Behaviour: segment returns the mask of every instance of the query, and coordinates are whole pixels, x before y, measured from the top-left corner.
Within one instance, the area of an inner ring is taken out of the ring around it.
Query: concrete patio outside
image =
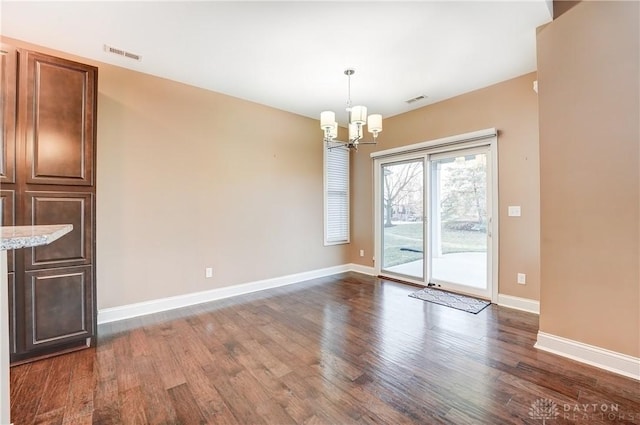
[[[483,252],[467,252],[463,253],[454,253],[446,254],[432,259],[432,279],[482,289],[486,289],[487,281],[487,254]],[[423,277],[423,260],[417,260],[387,268],[386,270],[391,272],[419,278]]]

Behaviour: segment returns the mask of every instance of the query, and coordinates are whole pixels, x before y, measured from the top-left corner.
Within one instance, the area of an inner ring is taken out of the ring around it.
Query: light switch
[[[521,216],[521,207],[519,206],[509,206],[508,209],[508,216],[517,217]]]

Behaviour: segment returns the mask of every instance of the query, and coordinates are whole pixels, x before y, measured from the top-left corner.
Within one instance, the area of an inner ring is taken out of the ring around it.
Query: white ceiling
[[[352,78],[352,101],[369,107],[369,112],[391,116],[536,70],[535,28],[551,20],[550,0],[488,2],[484,1],[342,2],[308,1],[282,2],[208,1],[186,2],[146,1],[139,2],[51,1],[40,2],[3,0],[1,4],[1,33],[6,36],[223,93],[314,118],[323,110],[335,110],[341,123],[346,120],[347,78],[342,71],[353,67],[357,72]],[[138,62],[103,52],[104,43],[142,55],[142,61]],[[404,101],[420,95],[428,96],[427,100],[408,105]]]

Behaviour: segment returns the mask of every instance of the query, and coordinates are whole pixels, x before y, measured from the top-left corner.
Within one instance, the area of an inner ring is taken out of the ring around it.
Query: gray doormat
[[[477,314],[489,305],[491,304],[491,302],[484,300],[467,296],[427,287],[419,291],[409,294],[409,296],[422,300],[450,307],[470,313]]]

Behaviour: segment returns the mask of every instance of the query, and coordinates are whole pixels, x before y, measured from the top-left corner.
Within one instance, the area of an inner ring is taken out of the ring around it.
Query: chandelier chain
[[[354,73],[353,70],[346,70],[345,73],[348,77],[348,95],[347,106],[346,111],[350,113],[352,105],[351,96],[351,75]]]

